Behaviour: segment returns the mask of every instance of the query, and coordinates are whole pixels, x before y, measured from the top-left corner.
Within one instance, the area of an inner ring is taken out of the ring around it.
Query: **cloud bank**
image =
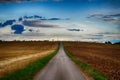
[[[12,25],[16,20],[9,20],[5,21],[2,25],[2,23],[0,23],[0,27],[4,27],[8,25]]]
[[[75,31],[80,32],[78,31],[82,31],[84,30],[76,29],[66,29],[69,31]]]
[[[120,21],[120,13],[116,14],[92,14],[87,17],[89,18],[94,18],[105,21]]]
[[[117,14],[92,14],[88,16],[88,18],[95,19],[103,21],[108,22],[111,24],[112,24],[116,25],[117,29],[119,29],[120,31],[120,13],[115,13]]]

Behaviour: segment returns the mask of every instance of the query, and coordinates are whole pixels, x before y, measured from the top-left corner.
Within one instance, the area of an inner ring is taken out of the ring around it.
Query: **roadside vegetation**
[[[46,65],[53,56],[57,53],[58,49],[57,50],[58,46],[58,43],[56,42],[18,42],[14,41],[16,42],[5,42],[0,43],[0,46],[2,46],[0,50],[0,54],[1,54],[0,57],[2,57],[2,59],[0,59],[0,71],[2,76],[1,76],[0,80],[28,80],[33,77],[36,73]],[[17,61],[12,60],[13,62],[3,65],[2,66],[2,62],[6,61],[7,59],[9,63],[9,60],[14,59],[15,57]],[[29,58],[25,58],[25,57],[22,59],[21,60],[17,58],[23,57],[24,56],[32,56]],[[18,53],[17,53],[13,51],[18,51]],[[5,54],[1,53],[2,52],[6,53]],[[9,50],[4,50],[7,49]]]
[[[0,80],[28,80],[32,79],[34,75],[44,67],[55,54],[56,54],[58,50],[58,48],[55,52],[47,56],[32,63],[24,68],[21,69],[16,71],[16,72],[13,73],[3,77],[4,78],[0,78]]]
[[[98,43],[82,42],[65,42],[64,45],[65,50],[68,56],[79,66],[83,69],[83,71],[87,73],[96,80],[120,80],[120,75],[119,77],[120,69],[120,47],[119,45],[111,44]]]
[[[65,51],[69,58],[77,64],[82,70],[88,74],[95,80],[108,80],[105,76],[93,68],[87,64],[83,62],[82,62],[76,58],[71,55],[66,49]]]

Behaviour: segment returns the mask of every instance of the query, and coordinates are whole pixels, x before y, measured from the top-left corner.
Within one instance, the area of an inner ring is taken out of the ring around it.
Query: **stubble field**
[[[0,77],[10,74],[16,71],[17,70],[22,68],[37,60],[50,54],[55,51],[57,47],[58,47],[57,42],[47,42],[33,41],[29,41],[27,42],[23,41],[21,42],[17,41],[14,41],[10,42],[0,42]]]

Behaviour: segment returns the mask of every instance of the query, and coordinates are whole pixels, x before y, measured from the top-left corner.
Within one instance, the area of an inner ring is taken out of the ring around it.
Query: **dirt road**
[[[43,70],[38,73],[34,78],[34,80],[86,80],[84,76],[81,74],[79,70],[74,64],[67,56],[64,51],[62,43],[60,44],[60,48],[56,56],[54,57],[53,58],[46,66]]]

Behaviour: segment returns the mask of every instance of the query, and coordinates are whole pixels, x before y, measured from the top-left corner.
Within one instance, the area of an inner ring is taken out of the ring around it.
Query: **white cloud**
[[[21,34],[11,34],[15,31],[11,30],[11,27],[9,26],[3,27],[5,28],[0,28],[0,39],[5,40],[63,40],[68,41],[66,40],[75,41],[73,40],[82,41],[98,41],[113,40],[119,40],[120,38],[119,34],[120,36],[120,34],[116,33],[114,34],[110,33],[112,34],[109,33],[109,34],[104,33],[96,27],[96,29],[94,26],[86,24],[75,22],[70,22],[72,23],[68,22],[44,22],[44,24],[56,25],[59,27],[50,28],[34,27],[24,26],[25,31]],[[70,29],[68,28],[74,28],[81,29],[84,31],[75,32],[69,31],[66,29]],[[31,29],[33,31],[28,31]],[[101,35],[98,34],[101,33]],[[20,22],[19,24],[21,24]]]
[[[5,26],[7,27],[0,28],[0,35],[9,34],[10,34],[15,31],[11,30],[11,27],[9,26]]]

